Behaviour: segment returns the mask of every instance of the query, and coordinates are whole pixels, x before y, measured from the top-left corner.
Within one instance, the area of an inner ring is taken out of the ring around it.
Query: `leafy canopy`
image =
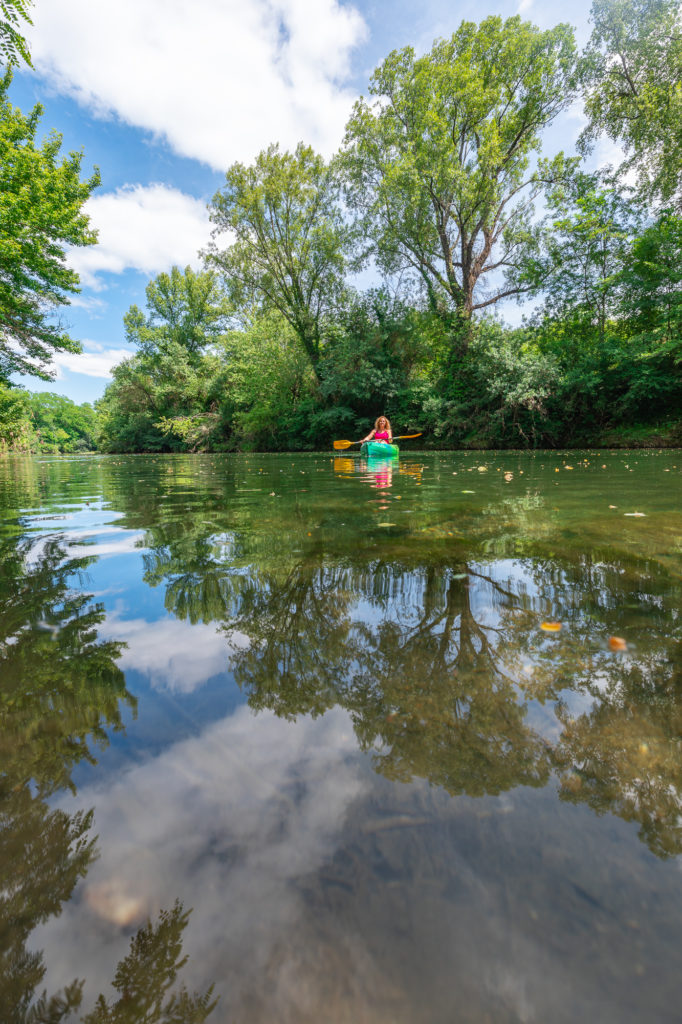
[[[544,32],[518,18],[487,17],[480,25],[464,21],[450,39],[438,40],[429,53],[418,59],[411,47],[392,52],[373,74],[369,88],[375,102],[358,101],[347,127],[344,156],[350,205],[363,212],[367,231],[382,269],[389,273],[408,269],[419,274],[433,305],[453,309],[466,315],[527,288],[518,281],[498,285],[499,275],[519,267],[521,253],[533,244],[532,208],[546,178],[554,179],[562,173],[563,158],[531,170],[531,156],[540,150],[540,133],[570,101],[573,92],[574,44],[571,28],[563,24]],[[494,273],[497,281],[492,291],[482,292],[482,283]]]
[[[586,148],[602,133],[625,146],[627,157],[624,168],[635,167],[639,174],[640,187],[652,199],[682,207],[682,187],[680,175],[682,164],[682,16],[678,0],[595,0],[592,7],[593,33],[580,63],[580,74],[585,93],[585,109],[590,121],[581,139]]]
[[[570,334],[583,345],[603,342],[608,322],[618,314],[619,276],[626,260],[640,221],[638,205],[624,189],[616,186],[608,174],[577,171],[551,190],[548,199],[551,228],[547,244],[547,264],[543,272],[545,294],[544,315],[564,324]]]
[[[124,316],[126,339],[137,346],[142,353],[149,356],[167,351],[171,345],[179,345],[191,356],[197,355],[226,331],[231,308],[214,272],[195,273],[188,265],[183,272],[175,265],[169,273],[162,273],[146,286],[147,315],[134,304]]]
[[[80,180],[82,154],[73,152],[60,160],[61,135],[53,132],[38,146],[36,138],[42,108],[38,104],[27,117],[11,105],[7,97],[11,76],[8,72],[0,82],[0,380],[15,372],[32,374],[45,379],[51,379],[50,360],[55,351],[80,352],[80,345],[69,337],[52,317],[55,310],[69,302],[68,295],[79,291],[77,274],[65,264],[65,246],[91,245],[96,241],[96,234],[90,227],[82,207],[100,180],[98,171],[85,181]]]
[[[265,309],[276,309],[283,315],[300,339],[313,365],[319,360],[322,321],[335,310],[344,289],[344,274],[351,249],[352,231],[344,221],[339,203],[339,184],[336,169],[302,142],[293,153],[279,151],[277,144],[260,153],[251,167],[235,162],[226,173],[226,185],[214,196],[210,209],[214,225],[213,240],[206,255],[209,263],[223,272],[232,300],[241,307],[257,304]],[[218,238],[225,233],[231,241],[225,249],[219,248]]]

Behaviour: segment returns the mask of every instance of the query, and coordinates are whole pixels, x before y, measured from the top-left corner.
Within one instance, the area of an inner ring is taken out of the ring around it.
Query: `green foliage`
[[[423,445],[531,446],[599,443],[619,430],[679,420],[682,399],[682,222],[672,209],[650,220],[650,200],[676,196],[682,157],[680,102],[681,35],[679,10],[668,0],[594,0],[595,31],[577,70],[573,32],[565,24],[543,31],[517,17],[467,22],[419,58],[411,47],[390,53],[371,76],[369,101],[359,100],[348,123],[343,151],[329,163],[301,143],[292,154],[271,145],[249,166],[234,163],[210,206],[214,230],[204,274],[175,268],[147,287],[147,310],[131,307],[124,320],[127,339],[138,347],[137,355],[117,368],[98,409],[101,447],[106,451],[201,451],[327,447],[335,437],[359,438],[382,412],[399,432],[423,432]],[[626,142],[641,175],[639,191],[626,187],[617,172],[587,173],[574,158],[542,159],[542,133],[573,98],[580,79],[591,119],[583,144],[601,131]],[[5,448],[31,449],[36,430],[22,421],[23,399],[5,389],[0,396]],[[521,330],[484,317],[499,300],[526,294],[542,302]],[[361,296],[350,288],[345,277],[370,255],[388,280]],[[37,425],[41,443],[67,450],[77,432],[61,422],[48,430]],[[539,220],[533,206],[542,198],[546,214]]]
[[[211,206],[211,220],[215,225],[214,238],[207,255],[209,264],[218,268],[223,274],[233,302],[242,308],[257,304],[265,310],[278,310],[297,335],[313,365],[318,362],[323,322],[336,307],[344,288],[344,274],[351,248],[352,232],[344,221],[338,199],[340,185],[335,168],[327,163],[308,146],[299,143],[294,153],[281,152],[276,144],[259,154],[252,166],[234,163],[226,173],[226,186],[214,196]],[[226,249],[220,249],[217,238],[227,232],[231,242]]]
[[[623,267],[620,276],[622,287],[621,309],[636,334],[659,352],[664,350],[678,363],[682,357],[682,218],[666,212],[635,240],[629,258]]]
[[[147,315],[134,304],[124,316],[126,340],[137,346],[146,357],[167,351],[170,345],[178,345],[194,356],[198,355],[225,332],[230,309],[225,295],[218,285],[215,272],[196,273],[188,266],[182,274],[178,267],[173,267],[170,274],[162,273],[146,286]]]
[[[349,202],[364,213],[366,229],[382,269],[390,273],[405,270],[419,274],[434,309],[453,309],[465,317],[529,286],[519,277],[521,254],[537,246],[537,232],[532,223],[532,206],[547,181],[563,175],[563,157],[530,171],[530,159],[541,147],[540,133],[571,100],[574,59],[573,33],[565,24],[544,32],[514,16],[506,21],[490,16],[478,25],[464,21],[450,39],[437,41],[428,55],[418,58],[411,47],[392,52],[371,76],[370,93],[378,99],[370,106],[364,99],[357,102],[347,128],[344,161]],[[487,277],[505,271],[511,278],[484,295],[480,291]]]
[[[93,407],[87,403],[78,405],[66,397],[51,393],[32,393],[27,400],[37,440],[36,450],[47,452],[58,452],[69,453],[95,450],[97,443],[98,424],[97,415]]]
[[[442,322],[431,314],[419,312],[400,302],[392,301],[385,291],[378,290],[356,298],[338,318],[329,334],[319,369],[321,407],[311,419],[311,433],[318,444],[324,446],[329,443],[330,431],[348,430],[359,435],[371,426],[380,411],[406,425],[417,413],[422,388],[433,376],[442,337]]]
[[[286,450],[301,440],[307,428],[314,385],[314,375],[307,355],[298,337],[285,319],[275,311],[260,317],[254,318],[245,331],[233,331],[225,342],[225,407],[231,418],[235,444],[250,449]]]
[[[61,137],[53,131],[39,147],[36,138],[42,109],[38,104],[27,118],[10,104],[7,97],[11,77],[8,72],[0,82],[0,379],[7,379],[12,372],[22,372],[50,380],[49,364],[54,351],[80,351],[80,345],[71,339],[53,319],[54,310],[68,303],[68,295],[78,291],[78,275],[65,264],[65,247],[93,244],[97,238],[81,208],[99,182],[98,172],[84,182],[80,180],[82,154],[73,153],[59,161]]]
[[[32,451],[36,443],[35,435],[31,425],[29,414],[29,397],[25,391],[6,382],[0,380],[0,452],[13,451]]]
[[[9,67],[19,65],[22,61],[32,68],[31,58],[25,38],[20,33],[22,21],[32,25],[29,11],[32,5],[32,0],[0,0],[0,60]]]
[[[96,406],[100,421],[100,447],[106,451],[165,451],[210,449],[224,434],[220,408],[225,382],[222,362],[216,354],[224,339],[230,308],[213,272],[194,273],[188,266],[183,273],[175,266],[170,274],[162,273],[146,287],[147,314],[133,305],[124,318],[127,339],[138,346],[139,353],[114,368],[112,382]]]
[[[547,265],[543,273],[543,287],[546,294],[544,315],[569,325],[572,337],[581,344],[599,343],[603,342],[609,320],[616,315],[620,293],[620,274],[639,221],[637,206],[604,175],[576,172],[549,192],[549,206],[552,231],[547,243]]]
[[[176,418],[182,423],[189,417],[202,417],[205,429],[198,439],[210,437],[216,424],[215,417],[223,386],[222,365],[216,356],[195,356],[177,342],[168,342],[157,356],[138,354],[115,367],[113,371],[113,380],[96,406],[100,421],[99,445],[103,451],[182,451],[182,426],[179,438],[172,427]]]
[[[682,165],[682,18],[677,0],[595,0],[592,7],[593,33],[579,65],[589,123],[581,139],[586,148],[602,133],[625,146],[628,155],[623,168],[635,167],[639,174],[640,187],[649,198],[681,206],[680,170]]]

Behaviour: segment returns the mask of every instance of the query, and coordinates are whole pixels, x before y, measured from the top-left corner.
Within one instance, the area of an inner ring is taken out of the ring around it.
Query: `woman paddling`
[[[374,429],[363,439],[361,443],[367,442],[371,440],[388,444],[392,444],[392,429],[389,421],[386,416],[381,415],[376,420]]]

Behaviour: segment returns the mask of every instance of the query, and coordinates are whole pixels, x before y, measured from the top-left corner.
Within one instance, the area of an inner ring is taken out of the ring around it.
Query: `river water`
[[[0,1020],[22,1022],[32,1001],[70,993],[72,1021],[87,1015],[102,992],[101,1021],[167,1020],[160,1008],[185,985],[187,1020],[237,1024],[443,1024],[679,1021],[682,992],[682,452],[402,453],[398,462],[369,462],[356,455],[131,456],[7,459],[0,463],[1,534],[0,619]]]

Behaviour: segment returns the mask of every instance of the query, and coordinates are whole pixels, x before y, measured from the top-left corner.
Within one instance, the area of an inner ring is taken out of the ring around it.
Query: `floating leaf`
[[[624,515],[628,517],[646,517],[646,514],[639,512],[633,512],[631,513],[625,513]]]
[[[543,622],[541,625],[541,629],[547,632],[559,632],[562,627],[561,623],[557,622]]]
[[[627,642],[623,638],[615,636],[610,636],[608,642],[609,648],[613,651],[623,651],[627,650]]]
[[[383,522],[378,524],[379,527],[393,527],[397,525],[397,524],[387,522]]]
[[[476,492],[472,490],[471,490],[463,490],[462,493],[465,494],[472,494]]]

